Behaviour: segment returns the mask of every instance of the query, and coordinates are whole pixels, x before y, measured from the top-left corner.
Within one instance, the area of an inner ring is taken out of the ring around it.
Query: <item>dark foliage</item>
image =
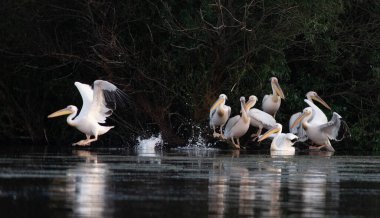
[[[87,0],[39,0],[5,0],[0,2],[2,18],[0,22],[0,103],[0,139],[4,142],[46,144],[69,143],[81,133],[65,126],[65,120],[47,120],[45,115],[69,104],[81,105],[79,94],[73,84],[75,80],[90,84],[96,79],[104,79],[112,82],[129,95],[128,107],[117,109],[110,122],[118,126],[107,136],[103,136],[100,143],[129,144],[138,135],[161,132],[165,140],[171,144],[181,143],[206,130],[209,107],[221,92],[227,94],[234,113],[238,113],[238,98],[242,95],[248,96],[254,94],[260,98],[271,91],[268,79],[274,75],[278,77],[286,96],[278,115],[278,120],[285,125],[292,113],[303,110],[306,91],[315,90],[346,120],[352,134],[346,149],[379,151],[380,147],[380,97],[380,2],[360,0],[336,1],[261,1],[226,0],[222,1],[183,1],[141,0],[137,1]]]

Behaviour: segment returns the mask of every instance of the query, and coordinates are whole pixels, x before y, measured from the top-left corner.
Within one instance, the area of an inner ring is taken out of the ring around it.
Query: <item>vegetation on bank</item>
[[[4,19],[0,20],[0,103],[0,141],[16,143],[55,144],[70,143],[83,135],[67,126],[64,119],[51,121],[46,119],[47,114],[69,104],[81,105],[80,95],[73,84],[75,80],[90,84],[96,79],[104,79],[112,82],[129,94],[132,103],[118,111],[110,122],[118,126],[107,135],[101,137],[100,143],[129,144],[139,135],[161,132],[164,139],[171,144],[183,144],[200,128],[207,132],[209,107],[222,92],[228,96],[227,104],[233,108],[233,114],[238,113],[239,97],[253,94],[259,97],[259,108],[263,96],[271,91],[269,80],[271,76],[277,76],[286,96],[278,114],[278,121],[286,125],[292,113],[303,110],[306,91],[314,90],[337,112],[346,120],[352,135],[344,149],[380,151],[380,2],[360,0],[334,1],[257,0],[253,1],[233,0],[217,1],[134,0],[128,1],[87,0],[39,0],[1,1],[1,13]]]

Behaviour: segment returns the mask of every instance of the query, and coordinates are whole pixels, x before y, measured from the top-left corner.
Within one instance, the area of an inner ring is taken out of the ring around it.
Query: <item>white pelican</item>
[[[328,120],[326,116],[321,109],[316,106],[313,102],[313,100],[320,102],[323,106],[330,110],[331,110],[330,106],[315,92],[314,91],[310,91],[306,94],[306,98],[310,101],[305,102],[312,108],[313,112],[313,115],[309,121],[313,124],[323,124],[328,122]],[[301,124],[296,125],[293,127],[291,127],[295,121],[301,114],[301,112],[299,112],[292,115],[289,122],[289,131],[299,137],[299,141],[305,142],[308,138],[305,131],[302,127]]]
[[[86,140],[80,140],[72,145],[89,146],[91,142],[97,141],[98,136],[106,133],[115,126],[103,126],[98,123],[105,123],[106,118],[110,116],[115,108],[116,108],[116,104],[107,104],[106,100],[111,100],[116,101],[115,97],[119,97],[125,94],[114,85],[106,81],[100,80],[96,80],[94,83],[94,90],[89,85],[78,82],[74,83],[77,88],[82,96],[83,104],[82,108],[78,116],[76,116],[78,110],[76,106],[70,105],[65,108],[55,112],[49,115],[48,118],[51,118],[64,115],[70,114],[67,118],[67,123],[71,126],[76,127],[80,131],[86,135]],[[94,136],[93,140],[90,136]],[[107,108],[111,106],[114,108]]]
[[[236,149],[240,149],[240,145],[239,138],[245,134],[248,131],[250,123],[250,118],[247,114],[246,108],[245,105],[245,97],[241,96],[243,97],[240,97],[241,107],[241,116],[237,115],[229,119],[226,125],[224,136],[225,139],[231,139],[231,140],[233,144]],[[234,138],[237,138],[237,144],[235,143]]]
[[[273,94],[267,95],[264,96],[262,103],[262,109],[267,113],[275,117],[276,114],[281,104],[281,99],[285,99],[284,93],[283,92],[278,82],[278,79],[275,77],[270,78]]]
[[[312,146],[309,148],[315,148],[319,150],[324,147],[329,151],[335,151],[330,142],[330,139],[336,140],[339,130],[341,123],[341,117],[338,113],[334,112],[332,117],[330,121],[323,124],[316,124],[309,121],[313,115],[314,111],[311,107],[306,107],[300,117],[297,118],[292,127],[293,127],[302,121],[302,126],[305,130],[308,137],[311,141],[320,146],[316,147]],[[304,101],[308,103],[309,100],[305,99]]]
[[[249,117],[250,117],[250,125],[258,128],[257,134],[253,134],[250,136],[254,137],[253,140],[258,137],[261,133],[263,128],[268,129],[272,128],[276,123],[276,121],[273,116],[265,112],[255,108],[252,108],[254,106],[258,100],[256,96],[252,95],[251,94],[248,101],[245,106]]]
[[[225,105],[226,99],[227,101],[227,97],[225,94],[221,94],[218,99],[212,106],[210,110],[210,127],[212,127],[214,132],[213,131],[213,136],[215,137],[219,137],[219,136],[223,137],[223,133],[222,129],[225,124],[230,116],[231,112],[231,107]],[[220,126],[220,134],[216,133],[215,128],[216,126]]]
[[[288,151],[294,154],[295,150],[294,146],[293,148],[294,143],[298,140],[297,136],[291,133],[282,133],[282,125],[278,123],[276,123],[273,128],[272,128],[259,138],[258,142],[260,142],[269,137],[273,137],[273,138],[270,149],[272,151]]]

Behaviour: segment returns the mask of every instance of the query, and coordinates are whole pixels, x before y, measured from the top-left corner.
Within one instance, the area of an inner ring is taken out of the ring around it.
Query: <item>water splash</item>
[[[138,143],[136,149],[138,155],[140,156],[155,157],[156,155],[156,147],[161,147],[163,143],[161,132],[157,137],[155,136],[151,136],[150,138],[146,139],[141,139],[140,135],[137,139],[138,141]]]

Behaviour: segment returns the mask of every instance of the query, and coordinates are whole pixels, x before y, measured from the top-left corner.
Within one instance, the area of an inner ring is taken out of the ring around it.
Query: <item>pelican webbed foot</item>
[[[252,141],[256,141],[257,140],[259,135],[258,135],[255,133],[251,135]]]
[[[224,136],[216,132],[214,132],[213,135],[214,138],[218,138],[222,136]]]
[[[91,142],[90,143],[88,139],[84,140],[81,140],[77,142],[72,144],[72,146],[89,146]]]
[[[309,148],[309,150],[320,150],[321,146],[316,146],[310,145]]]

